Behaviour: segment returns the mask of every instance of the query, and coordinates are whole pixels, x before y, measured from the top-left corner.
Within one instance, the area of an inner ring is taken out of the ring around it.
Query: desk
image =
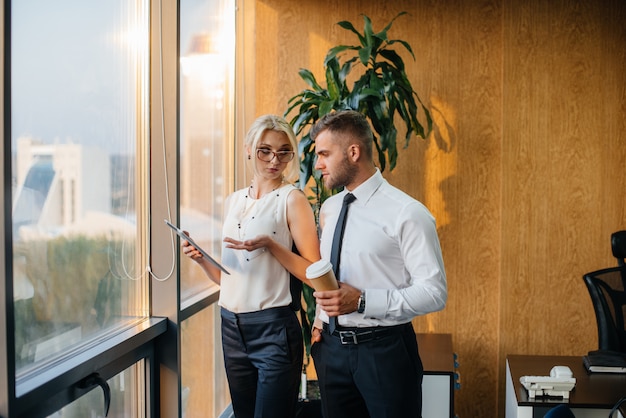
[[[425,418],[454,418],[454,379],[455,372],[454,359],[454,355],[452,347],[452,339],[450,334],[425,334],[419,333],[416,334],[420,356],[424,369],[424,375],[422,389],[422,397],[423,401],[422,416]]]
[[[610,411],[620,398],[626,396],[626,374],[587,374],[582,361],[582,356],[546,356],[508,355],[506,366],[506,418],[541,418],[550,409],[561,403],[567,403],[577,418],[607,418]],[[565,365],[571,369],[576,380],[576,385],[570,394],[569,401],[556,397],[541,397],[530,399],[526,390],[519,381],[520,377],[526,375],[549,375],[551,368],[556,365]],[[613,418],[623,418],[623,414],[616,413]]]

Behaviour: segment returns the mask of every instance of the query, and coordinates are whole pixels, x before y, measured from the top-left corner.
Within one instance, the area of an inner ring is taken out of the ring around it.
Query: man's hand
[[[328,291],[317,291],[313,293],[317,304],[330,316],[337,316],[354,312],[358,309],[358,300],[362,291],[343,282],[339,282],[339,289]]]

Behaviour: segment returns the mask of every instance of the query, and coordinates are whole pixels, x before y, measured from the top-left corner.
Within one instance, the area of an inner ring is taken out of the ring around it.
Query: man
[[[317,157],[316,169],[320,170],[327,189],[345,187],[342,192],[327,199],[320,210],[321,254],[323,259],[332,260],[331,250],[344,196],[350,192],[356,199],[348,206],[337,274],[340,284],[339,290],[314,292],[323,329],[314,326],[312,353],[320,385],[324,418],[368,417],[377,418],[396,418],[420,417],[422,405],[421,392],[423,369],[411,321],[414,317],[443,309],[447,299],[446,276],[434,219],[426,207],[385,180],[373,162],[373,134],[365,117],[356,111],[341,111],[323,116],[311,130]]]

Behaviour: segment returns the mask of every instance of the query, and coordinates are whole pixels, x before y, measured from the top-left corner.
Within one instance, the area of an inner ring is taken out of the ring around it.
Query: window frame
[[[5,273],[0,282],[0,312],[5,313],[0,320],[0,416],[46,416],[62,408],[94,388],[79,388],[82,380],[96,372],[106,381],[141,360],[145,363],[145,408],[147,417],[170,416],[181,416],[180,323],[217,302],[219,290],[210,288],[182,301],[180,297],[180,254],[176,253],[173,260],[170,245],[155,245],[161,242],[171,242],[169,231],[161,225],[164,218],[178,219],[178,197],[179,59],[178,41],[179,7],[177,0],[150,0],[150,69],[149,92],[150,98],[149,133],[144,155],[148,161],[137,161],[138,167],[143,164],[147,171],[146,190],[142,189],[137,203],[148,207],[147,232],[148,242],[139,242],[147,250],[153,276],[149,281],[149,295],[150,315],[117,332],[107,335],[75,351],[59,357],[55,362],[26,374],[16,381],[12,254],[12,219],[11,198],[5,198],[0,214],[3,221],[0,228],[5,238],[1,246],[0,265]],[[3,162],[4,196],[11,196],[11,83],[11,0],[0,0],[0,56],[2,60],[0,67],[0,89],[3,99],[0,105],[0,122],[5,138],[0,157]],[[152,179],[162,179],[166,174],[171,187],[169,191],[161,187],[151,187]],[[169,280],[154,279],[168,275],[174,261],[176,271]],[[172,214],[167,206],[170,201],[175,202]]]
[[[60,409],[94,389],[94,387],[81,387],[82,380],[95,373],[106,381],[140,361],[144,360],[144,385],[146,389],[144,403],[147,417],[157,416],[156,391],[159,386],[157,368],[157,340],[167,331],[167,318],[154,316],[141,318],[115,332],[110,333],[59,357],[43,366],[33,369],[16,380],[13,286],[12,256],[13,250],[11,198],[5,198],[0,214],[3,221],[0,227],[4,236],[0,265],[5,272],[0,287],[0,310],[5,314],[0,324],[0,416],[46,416]],[[10,180],[12,174],[11,147],[11,0],[0,0],[0,39],[2,63],[0,67],[1,76],[0,89],[3,98],[0,111],[0,122],[4,135],[2,154],[4,183],[3,194],[8,197],[12,194]],[[150,12],[159,5],[157,1],[150,0]],[[157,28],[151,27],[151,33]]]
[[[151,317],[142,320],[134,326],[107,338],[87,349],[82,349],[73,356],[69,355],[59,362],[32,373],[16,381],[15,416],[48,416],[94,389],[94,387],[81,388],[82,380],[95,373],[106,381],[132,366],[141,360],[145,360],[144,371],[144,379],[146,383],[146,410],[150,412],[150,402],[156,398],[151,391],[155,388],[155,339],[164,333],[167,327],[166,318]]]
[[[5,273],[0,288],[0,312],[4,312],[4,320],[0,320],[0,389],[0,415],[9,417],[10,405],[15,397],[15,385],[11,383],[15,381],[15,362],[8,359],[14,359],[15,348],[13,302],[13,285],[12,280],[6,280],[7,277],[13,277],[12,264],[6,262],[12,259],[12,231],[11,218],[7,216],[11,211],[11,199],[3,199],[1,214],[3,222],[0,226],[0,233],[5,237],[0,254],[0,266]],[[7,82],[7,76],[5,72],[5,67],[10,64],[10,50],[7,51],[6,34],[10,29],[10,25],[7,24],[5,16],[10,13],[5,6],[5,0],[0,0],[0,38],[2,65],[0,65],[0,92],[2,96],[0,115],[0,125],[5,139],[10,137],[10,128],[5,121],[11,121],[5,114],[10,103],[10,89],[5,88],[5,84],[11,86]],[[10,151],[11,145],[9,141],[4,140],[1,153],[3,172],[3,179],[11,178],[11,165],[6,163],[6,157],[11,155]],[[7,182],[3,180],[3,195],[6,196],[7,191],[11,190]]]

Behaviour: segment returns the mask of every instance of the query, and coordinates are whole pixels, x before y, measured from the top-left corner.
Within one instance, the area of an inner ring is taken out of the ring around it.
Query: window
[[[13,233],[15,324],[15,356],[17,375],[91,340],[147,315],[146,279],[141,266],[145,261],[136,237],[147,232],[136,225],[143,209],[135,207],[137,177],[135,167],[139,143],[147,142],[141,125],[147,123],[147,90],[143,86],[148,78],[148,25],[146,1],[130,2],[123,0],[93,3],[70,1],[25,0],[13,2],[11,12],[11,90]]]
[[[0,416],[59,417],[103,416],[108,406],[110,416],[195,416],[200,411],[218,416],[229,402],[222,362],[217,301],[219,291],[190,260],[180,257],[176,240],[161,221],[167,217],[192,232],[205,248],[219,257],[223,198],[234,188],[234,0],[115,0],[94,3],[75,0],[0,0],[0,25],[9,24],[3,44],[5,83],[0,83],[6,107],[0,115],[6,138],[2,149],[5,204],[2,208],[4,237],[0,259],[5,274],[0,284],[0,309],[6,320],[0,323]]]
[[[64,407],[67,400],[90,391],[98,381],[115,395],[112,410],[134,416],[150,409],[146,397],[146,371],[154,356],[152,345],[138,343],[138,339],[148,342],[165,329],[165,320],[149,319],[148,280],[144,267],[148,259],[143,243],[149,230],[143,226],[148,207],[137,205],[139,186],[148,178],[142,172],[148,140],[149,0],[97,2],[25,0],[2,4],[11,28],[3,50],[10,66],[3,69],[11,77],[3,92],[11,94],[4,122],[10,129],[10,144],[5,143],[3,161],[10,170],[10,190],[4,188],[5,198],[11,196],[11,210],[3,213],[11,222],[11,260],[5,260],[5,287],[11,298],[6,307],[7,329],[3,336],[5,357],[5,414],[12,416],[44,416],[61,408],[58,416],[76,416],[77,406]],[[81,400],[74,405],[89,405]]]
[[[222,245],[221,234],[224,199],[232,189],[232,167],[228,157],[233,153],[234,123],[233,119],[234,61],[234,0],[181,0],[180,57],[180,204],[181,226],[192,233],[195,241],[210,252],[219,254]],[[199,289],[214,286],[200,269],[193,269],[180,277],[183,297],[192,294]]]
[[[232,164],[234,129],[233,109],[234,105],[234,0],[180,0],[180,117],[180,223],[202,247],[211,253],[220,255],[224,198],[233,190]],[[217,298],[218,286],[212,283],[196,263],[183,257],[181,261],[181,303],[186,307],[202,293],[213,303],[191,316],[184,315],[181,325],[181,370],[184,413],[189,416],[219,416],[229,403],[221,346],[220,319],[219,310],[214,302]]]

